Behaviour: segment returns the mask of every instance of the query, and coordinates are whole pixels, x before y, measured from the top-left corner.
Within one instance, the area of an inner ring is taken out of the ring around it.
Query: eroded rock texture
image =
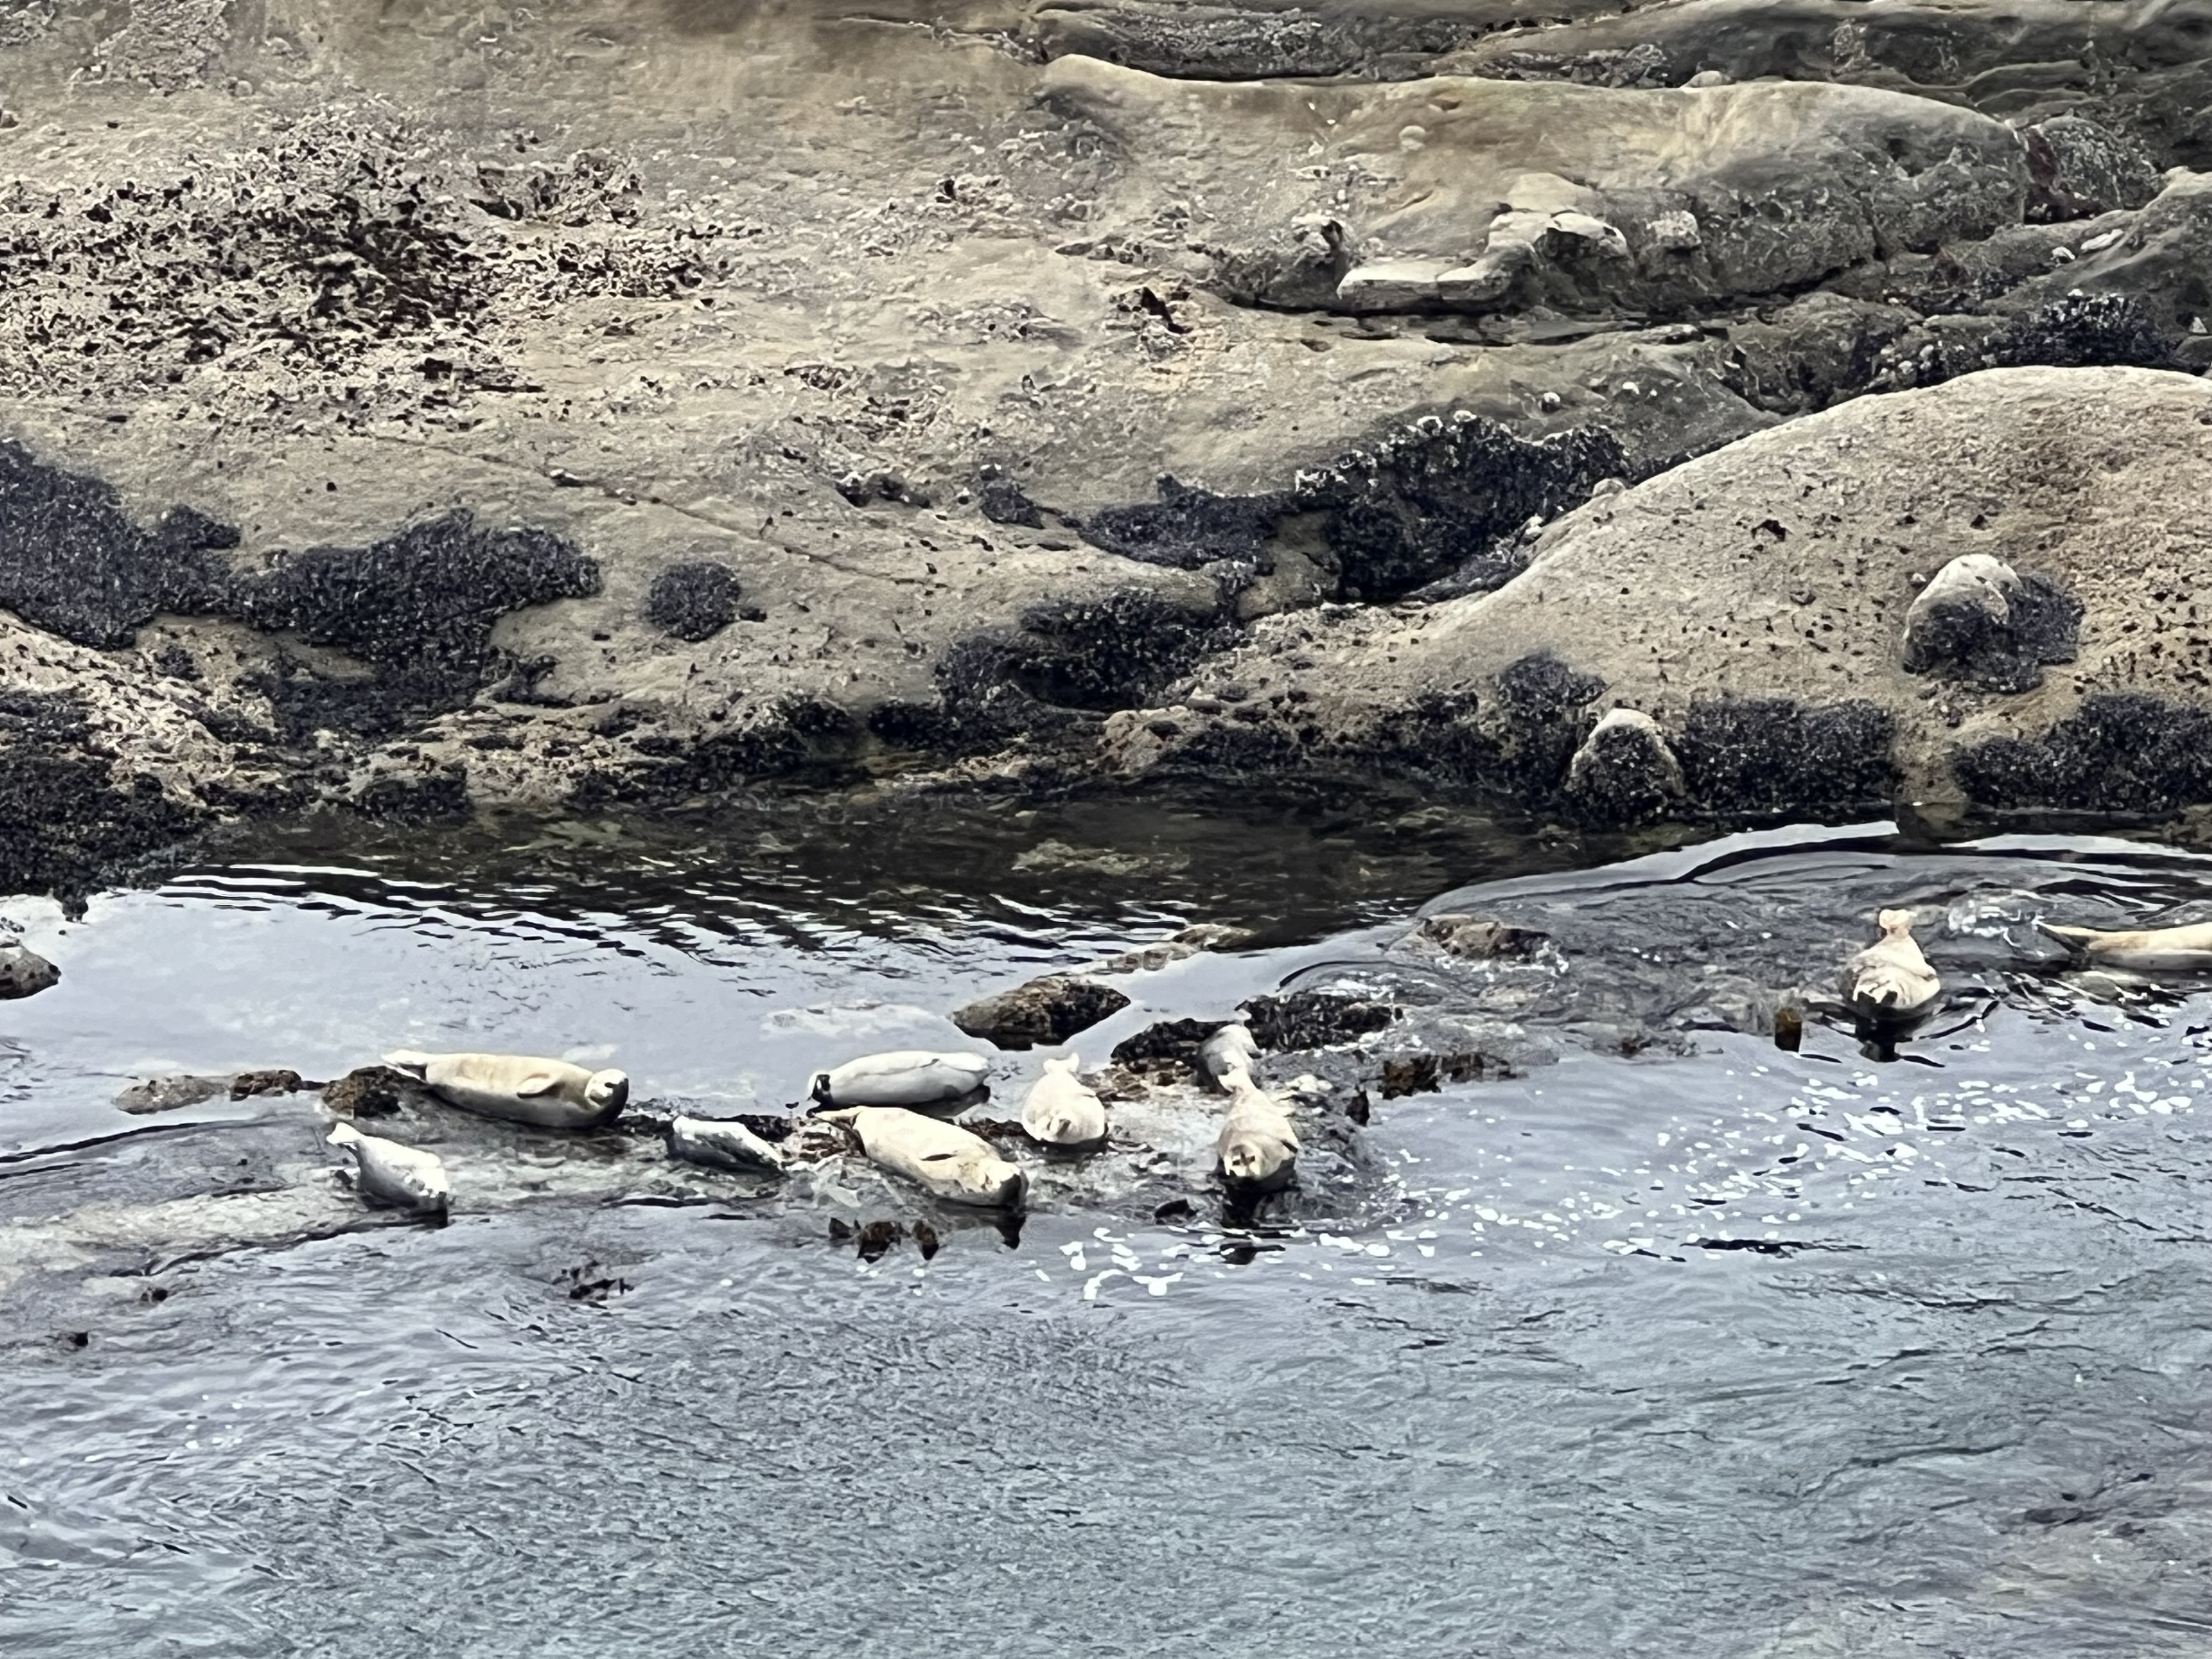
[[[2189,611],[2205,576],[2194,524],[2212,251],[2206,56],[2187,9],[1706,0],[1664,6],[1180,3],[661,9],[577,0],[487,22],[460,6],[113,7],[48,0],[0,26],[0,691],[11,700],[0,757],[27,811],[4,884],[64,884],[222,817],[331,803],[404,822],[517,803],[541,811],[685,800],[772,781],[1061,790],[1170,777],[1205,787],[1491,794],[1591,824],[1854,811],[1889,799],[2100,800],[2070,725],[2101,697],[2148,697],[2184,721],[2210,699]],[[1951,560],[1987,555],[2021,572],[2028,598],[1905,635],[1911,597]],[[2081,607],[2075,651],[2018,616],[2046,577]],[[2185,767],[2134,804],[2196,798]]]

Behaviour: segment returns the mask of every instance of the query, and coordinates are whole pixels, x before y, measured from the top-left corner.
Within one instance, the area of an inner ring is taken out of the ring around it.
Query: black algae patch
[[[2156,814],[2212,799],[2212,714],[2139,694],[2106,694],[2086,698],[2075,714],[2051,727],[2040,739],[1993,738],[1956,753],[1954,769],[1970,799],[1979,805],[2002,809],[2038,808]]]
[[[229,613],[260,629],[294,632],[310,644],[337,647],[380,672],[368,679],[334,680],[318,677],[272,679],[263,688],[296,729],[322,725],[366,732],[382,732],[466,702],[509,666],[491,644],[492,628],[507,612],[559,599],[588,597],[600,591],[599,566],[558,535],[532,528],[481,529],[466,510],[457,510],[363,548],[324,547],[282,556],[260,576],[238,578]]]
[[[2167,368],[2175,364],[2174,342],[2162,333],[2140,301],[2129,294],[2075,292],[2068,294],[2006,324],[1985,345],[1987,361],[1999,367],[2037,365],[2066,368],[2106,366]]]
[[[651,584],[645,609],[646,619],[662,634],[683,641],[696,643],[711,638],[737,618],[742,588],[732,569],[717,561],[698,561],[675,564],[662,571]]]
[[[1501,586],[1526,562],[1516,545],[1520,531],[1533,520],[1547,519],[1586,500],[1599,481],[1629,476],[1632,463],[1619,440],[1603,428],[1583,428],[1528,441],[1490,420],[1460,410],[1449,419],[1429,416],[1324,467],[1300,471],[1289,491],[1223,496],[1164,476],[1156,502],[1103,509],[1079,527],[1086,540],[1125,556],[1188,569],[1227,560],[1271,571],[1275,537],[1285,518],[1318,514],[1322,538],[1337,563],[1340,598],[1376,601],[1394,599],[1454,571],[1472,591]]]
[[[1521,529],[1533,519],[1547,519],[1584,501],[1601,480],[1628,476],[1631,463],[1620,441],[1607,430],[1588,428],[1528,441],[1494,422],[1461,412],[1448,420],[1431,416],[1389,435],[1370,451],[1352,451],[1331,467],[1298,474],[1294,499],[1300,510],[1326,512],[1324,535],[1337,560],[1345,598],[1393,599],[1453,571],[1466,570],[1470,591],[1504,585],[1525,562],[1510,551]]]
[[[934,672],[939,697],[936,706],[890,702],[871,714],[868,727],[878,738],[897,747],[978,753],[1018,737],[1064,732],[1085,717],[1149,705],[1166,685],[1229,643],[1233,632],[1218,611],[1194,611],[1141,590],[1128,590],[1093,601],[1066,601],[1034,607],[1022,617],[1019,632],[993,631],[969,637],[945,652]]]
[[[565,539],[541,529],[482,527],[459,509],[361,548],[323,547],[279,555],[260,573],[235,570],[222,552],[239,544],[237,531],[184,506],[171,510],[149,531],[133,523],[109,484],[39,463],[18,445],[0,443],[0,605],[73,643],[105,649],[131,645],[139,627],[161,612],[216,615],[346,652],[371,672],[356,677],[329,677],[299,668],[263,682],[293,737],[322,727],[377,733],[465,703],[511,667],[490,643],[493,628],[506,613],[557,599],[587,597],[600,591],[599,566]]]
[[[69,893],[82,890],[116,861],[150,853],[194,831],[202,816],[170,800],[152,779],[116,780],[109,757],[98,747],[82,702],[69,695],[0,691],[0,808],[9,828],[0,837],[0,891]]]
[[[1675,746],[1690,798],[1707,814],[1722,817],[1761,817],[1788,813],[1825,813],[1886,803],[1892,799],[1898,773],[1891,753],[1894,724],[1889,714],[1870,702],[1856,700],[1810,708],[1783,698],[1722,697],[1693,703]]]
[[[137,629],[160,612],[203,612],[216,609],[228,580],[228,565],[216,553],[238,544],[239,532],[186,507],[173,508],[150,531],[131,521],[117,491],[100,480],[43,465],[16,443],[0,443],[0,605],[25,621],[79,645],[105,649],[130,645]]]
[[[1272,541],[1278,521],[1290,507],[1289,499],[1282,495],[1222,495],[1184,484],[1170,475],[1158,480],[1158,501],[1101,510],[1079,526],[1083,538],[1105,550],[1144,562],[1188,569],[1224,560],[1246,561],[1264,572],[1273,568]]]
[[[1349,1042],[1395,1023],[1401,1015],[1395,1006],[1325,992],[1296,992],[1279,996],[1258,996],[1241,1005],[1254,1036],[1262,1048],[1273,1051],[1305,1050]]]

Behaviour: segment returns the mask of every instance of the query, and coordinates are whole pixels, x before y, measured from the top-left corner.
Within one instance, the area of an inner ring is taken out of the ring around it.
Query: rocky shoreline
[[[1701,0],[1620,10],[1374,5],[1337,12],[1145,3],[912,14],[557,5],[496,26],[430,4],[398,24],[316,1],[279,13],[175,0],[110,11],[52,0],[0,25],[0,890],[66,890],[228,819],[331,807],[392,818],[654,806],[769,783],[885,789],[1349,788],[1491,801],[1600,828],[1951,808],[2165,816],[2212,801],[2207,646],[2195,615],[2212,447],[2204,64],[2179,20],[2114,21],[2102,8],[1856,11]]]

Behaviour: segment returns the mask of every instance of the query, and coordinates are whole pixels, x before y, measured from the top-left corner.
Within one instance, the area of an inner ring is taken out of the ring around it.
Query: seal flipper
[[[382,1063],[396,1070],[412,1074],[419,1079],[424,1077],[432,1056],[419,1051],[402,1049],[388,1052],[382,1056]]]

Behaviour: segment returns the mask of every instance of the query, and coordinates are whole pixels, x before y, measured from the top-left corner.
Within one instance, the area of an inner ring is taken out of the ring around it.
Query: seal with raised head
[[[812,1098],[823,1106],[923,1107],[963,1100],[985,1085],[993,1064],[988,1057],[969,1052],[890,1051],[859,1057],[813,1078],[811,1087]]]
[[[327,1141],[350,1153],[355,1164],[354,1183],[362,1198],[370,1205],[409,1210],[417,1214],[443,1216],[447,1212],[452,1189],[441,1160],[434,1154],[382,1138],[364,1134],[350,1124],[340,1123],[331,1130]]]
[[[1882,909],[1876,918],[1882,939],[1850,957],[1843,978],[1843,995],[1851,1012],[1858,1020],[1879,1025],[1895,1025],[1912,1021],[1932,1008],[1942,991],[1942,981],[1927,961],[1911,932],[1913,918],[1910,909]]]
[[[536,1127],[583,1130],[604,1126],[619,1114],[629,1098],[628,1075],[616,1069],[591,1072],[568,1061],[537,1057],[469,1053],[432,1054],[402,1049],[382,1056],[386,1066],[422,1080],[432,1091],[453,1105],[487,1116]]]
[[[1079,1080],[1079,1055],[1072,1054],[1063,1058],[1046,1060],[1042,1075],[1030,1087],[1020,1114],[1023,1129],[1035,1140],[1064,1151],[1086,1151],[1103,1144],[1109,1133],[1105,1107],[1098,1095]]]
[[[681,1160],[750,1173],[783,1174],[786,1165],[780,1148],[738,1122],[678,1116],[669,1121],[663,1133],[669,1156]]]
[[[1240,1021],[1222,1025],[1201,1043],[1198,1051],[1198,1068],[1206,1081],[1226,1091],[1231,1073],[1241,1072],[1248,1074],[1260,1055],[1260,1048],[1248,1024]]]
[[[870,1161],[919,1183],[934,1195],[948,1201],[988,1208],[1018,1209],[1025,1202],[1028,1181],[1019,1167],[1000,1157],[988,1141],[957,1126],[901,1108],[856,1107],[820,1113],[821,1119],[849,1126]]]

